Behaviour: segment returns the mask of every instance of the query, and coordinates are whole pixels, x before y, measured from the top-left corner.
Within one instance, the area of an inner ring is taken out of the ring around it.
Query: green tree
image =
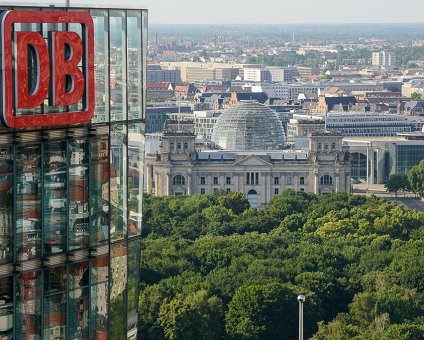
[[[408,173],[407,177],[408,177],[409,184],[411,188],[414,192],[418,194],[422,197],[424,197],[424,160],[422,160],[419,164],[413,167],[412,168]]]
[[[411,99],[416,101],[420,101],[422,98],[421,94],[417,92],[413,92],[411,95]]]
[[[406,323],[404,324],[394,324],[389,327],[383,334],[380,340],[420,340],[424,339],[424,325]]]
[[[297,307],[296,294],[291,290],[285,286],[278,283],[269,283],[262,285],[254,285],[242,286],[237,290],[228,306],[228,311],[226,315],[226,330],[228,337],[236,339],[290,339],[296,337]]]
[[[389,176],[389,178],[385,185],[386,189],[390,192],[394,192],[396,197],[399,190],[405,191],[408,189],[409,185],[408,179],[407,175],[403,174],[394,174]]]
[[[223,333],[223,308],[221,299],[215,296],[211,296],[208,292],[201,290],[187,296],[178,296],[168,303],[162,305],[159,315],[159,323],[163,328],[166,339],[173,340],[184,339],[212,340],[219,339]]]
[[[238,215],[242,213],[250,208],[250,205],[246,197],[243,193],[237,192],[231,192],[226,195],[218,197],[218,202],[223,206],[228,209],[229,209],[234,212],[233,213]]]

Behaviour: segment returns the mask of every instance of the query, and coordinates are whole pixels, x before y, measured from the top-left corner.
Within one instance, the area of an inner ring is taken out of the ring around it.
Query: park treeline
[[[342,193],[322,196],[287,190],[274,198],[264,210],[251,209],[245,197],[241,193],[163,197],[146,196],[144,202],[144,235],[141,259],[141,285],[139,308],[140,339],[265,339],[296,339],[298,335],[298,294],[305,294],[305,338],[320,339],[351,339],[416,340],[424,338],[424,215],[376,197],[352,196]]]

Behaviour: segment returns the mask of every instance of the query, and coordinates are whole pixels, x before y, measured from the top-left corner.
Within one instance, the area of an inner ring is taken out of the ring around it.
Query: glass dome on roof
[[[273,150],[282,149],[285,141],[285,136],[282,124],[275,112],[268,107],[255,101],[242,101],[225,110],[222,115],[218,118],[213,130],[212,137],[212,141],[224,149],[229,150]]]

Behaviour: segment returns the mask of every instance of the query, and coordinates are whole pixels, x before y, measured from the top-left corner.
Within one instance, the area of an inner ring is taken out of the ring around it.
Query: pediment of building
[[[260,166],[272,166],[272,163],[269,162],[255,155],[249,155],[238,161],[233,164],[236,166],[247,166],[251,167]]]

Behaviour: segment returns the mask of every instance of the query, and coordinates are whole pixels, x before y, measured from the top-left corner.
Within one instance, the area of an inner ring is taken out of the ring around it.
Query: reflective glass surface
[[[108,137],[99,137],[92,140],[90,146],[90,152],[91,156],[90,163],[90,236],[90,244],[93,245],[106,242],[109,238],[109,159],[108,155],[109,151],[109,146]]]
[[[43,143],[43,162],[44,160],[43,186],[44,190],[43,195],[43,205],[44,227],[43,231],[44,241],[44,255],[54,254],[66,251],[67,223],[68,210],[67,207],[68,203],[67,198],[67,151],[66,142],[62,141],[53,141],[50,143]]]
[[[110,103],[111,121],[121,121],[127,118],[127,96],[126,55],[126,18],[125,11],[112,10],[109,12],[110,46],[109,56],[110,64]]]
[[[88,200],[89,196],[88,157],[89,142],[85,139],[69,141],[69,144],[69,216],[68,241],[70,251],[72,250],[89,247],[89,217]]]
[[[18,261],[23,261],[36,258],[41,256],[41,236],[42,238],[41,220],[41,147],[38,143],[34,145],[18,145],[16,148],[16,212],[16,256]]]
[[[142,108],[143,104],[142,95],[142,70],[143,66],[142,64],[143,60],[142,55],[142,32],[141,28],[142,24],[141,11],[127,11],[127,26],[128,44],[127,48],[128,52],[127,58],[128,64],[128,119],[137,119],[142,118]]]
[[[13,339],[13,313],[14,315],[13,306],[14,295],[13,290],[13,277],[8,277],[4,278],[0,278],[0,338],[5,340],[9,339]]]
[[[276,112],[266,106],[255,101],[242,101],[237,104],[233,105],[226,109],[218,119],[214,127],[211,139],[219,146],[224,149],[231,150],[275,150],[283,148],[285,141],[285,133],[281,122],[278,118]]]
[[[109,54],[108,36],[109,34],[108,11],[104,10],[92,10],[90,12],[92,16],[95,29],[94,41],[95,45],[95,70],[96,102],[96,107],[94,116],[92,122],[97,123],[105,122],[109,121],[109,71],[107,61]]]
[[[18,275],[16,281],[17,290],[16,303],[16,335],[18,339],[32,339],[37,340],[41,339],[41,323],[42,277],[42,271],[35,271],[33,272],[26,272]]]
[[[4,145],[0,147],[0,264],[10,262],[13,258],[12,244],[13,238],[13,231],[12,227],[13,215],[13,147],[10,145]]]
[[[111,275],[110,298],[110,311],[111,315],[110,318],[111,322],[110,327],[110,339],[116,340],[125,339],[127,334],[126,329],[127,303],[127,299],[126,295],[127,291],[127,274],[128,270],[127,265],[127,256],[128,250],[126,242],[111,245],[111,250],[110,271]]]
[[[128,236],[141,235],[142,215],[142,203],[144,164],[144,147],[145,143],[144,134],[144,123],[131,123],[128,127]]]
[[[127,192],[128,188],[127,183],[127,145],[128,141],[126,124],[116,124],[111,127],[110,169],[110,203],[111,211],[110,236],[112,241],[120,240],[125,238],[127,234]]]

